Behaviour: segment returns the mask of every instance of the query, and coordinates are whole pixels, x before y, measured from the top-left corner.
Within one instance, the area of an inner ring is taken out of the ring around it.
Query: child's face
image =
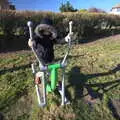
[[[50,36],[52,34],[48,31],[42,30],[40,32],[41,35],[46,36]]]

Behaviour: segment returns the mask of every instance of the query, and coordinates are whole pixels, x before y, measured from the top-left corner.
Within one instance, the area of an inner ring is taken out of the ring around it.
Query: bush
[[[59,37],[62,37],[66,35],[68,31],[68,23],[71,19],[73,21],[74,25],[73,30],[78,39],[85,38],[90,38],[96,36],[100,36],[101,34],[102,33],[107,32],[111,32],[111,34],[113,33],[111,30],[112,28],[117,29],[120,24],[120,16],[110,15],[106,13],[97,13],[81,12],[77,12],[73,13],[69,12],[61,13],[43,12],[24,11],[0,11],[0,29],[4,34],[5,35],[16,35],[14,34],[22,35],[24,34],[26,29],[28,29],[27,26],[27,21],[31,20],[34,24],[34,28],[37,24],[39,24],[41,19],[47,16],[47,17],[51,18],[54,22],[54,25],[58,31]]]
[[[5,34],[3,35],[12,35],[17,27],[18,27],[19,20],[21,20],[21,17],[17,14],[15,13],[17,12],[11,11],[2,11],[1,9],[0,14],[0,28],[1,28],[3,33]]]

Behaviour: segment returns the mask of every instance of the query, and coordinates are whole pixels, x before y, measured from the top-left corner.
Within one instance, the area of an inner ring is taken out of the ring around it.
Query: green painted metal
[[[57,83],[58,79],[58,69],[61,68],[61,64],[53,64],[48,66],[48,70],[50,71],[50,83],[47,84],[46,87],[47,92],[51,92],[55,90],[56,88]]]

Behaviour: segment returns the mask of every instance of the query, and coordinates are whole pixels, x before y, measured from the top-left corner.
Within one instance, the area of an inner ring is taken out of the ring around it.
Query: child
[[[57,37],[57,32],[53,26],[52,25],[52,20],[50,19],[45,18],[45,20],[44,18],[38,26],[37,24],[37,27],[35,29],[35,35],[33,39],[34,40],[29,39],[28,44],[30,47],[34,47],[34,49],[38,57],[43,64],[47,64],[52,62],[54,59],[54,47],[53,49],[54,43],[65,43],[65,41],[68,42],[70,38],[70,37],[69,33],[65,38],[66,39],[58,40]]]

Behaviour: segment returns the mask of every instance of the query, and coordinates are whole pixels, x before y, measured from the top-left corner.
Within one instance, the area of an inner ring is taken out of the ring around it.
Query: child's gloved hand
[[[65,37],[65,41],[68,42],[72,39],[73,33],[70,34],[70,33]]]
[[[29,39],[28,42],[29,47],[32,47],[36,45],[36,44],[33,40]]]

